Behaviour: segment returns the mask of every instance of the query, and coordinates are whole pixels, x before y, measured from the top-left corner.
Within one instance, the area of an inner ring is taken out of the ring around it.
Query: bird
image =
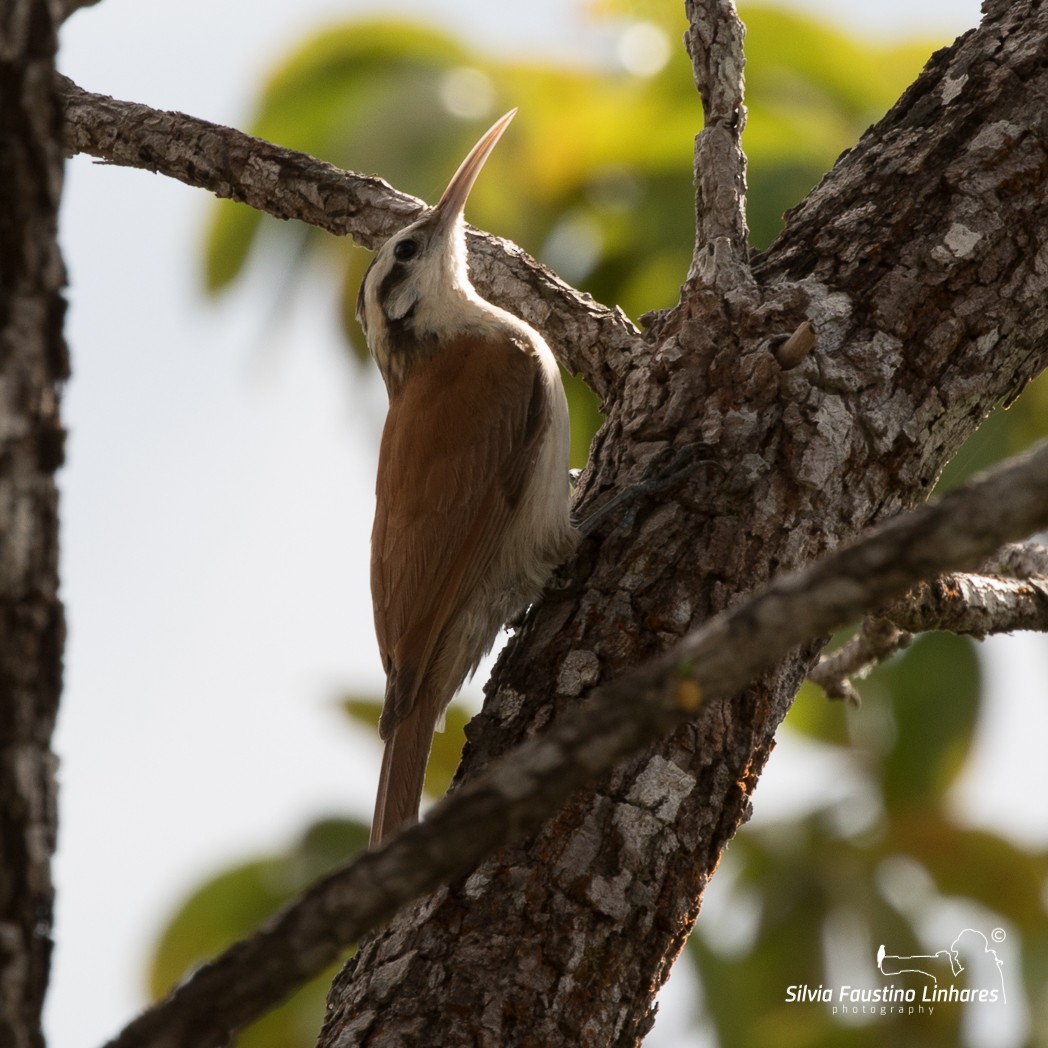
[[[470,282],[463,209],[484,164],[516,113],[515,108],[496,121],[465,157],[435,206],[390,238],[378,250],[360,285],[356,313],[388,392],[388,407],[378,455],[375,514],[371,542],[371,585],[376,635],[387,682],[378,729],[384,748],[369,847],[375,848],[417,819],[432,738],[451,699],[491,647],[499,631],[540,596],[554,568],[570,556],[579,540],[570,515],[568,406],[558,366],[544,338],[521,318],[483,299]]]

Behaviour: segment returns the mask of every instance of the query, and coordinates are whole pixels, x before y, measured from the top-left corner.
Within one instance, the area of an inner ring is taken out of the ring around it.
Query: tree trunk
[[[55,473],[62,461],[64,433],[59,418],[59,387],[69,371],[62,331],[64,270],[55,239],[63,163],[54,70],[58,11],[44,0],[7,0],[0,18],[0,1044],[20,1048],[43,1045],[40,1018],[51,953],[52,888],[49,867],[55,839],[55,762],[49,746],[60,690],[64,619],[58,595],[58,527]]]
[[[589,538],[509,644],[488,685],[484,712],[472,723],[460,779],[468,779],[523,738],[536,734],[593,688],[657,653],[771,576],[804,564],[872,524],[926,498],[945,462],[999,399],[1013,396],[1048,360],[1048,124],[1048,6],[1036,1],[990,0],[983,26],[934,56],[919,80],[789,217],[785,231],[769,251],[751,261],[738,241],[741,170],[730,170],[745,114],[714,77],[702,81],[707,128],[697,141],[700,212],[695,261],[677,307],[653,318],[632,352],[609,359],[572,354],[604,397],[606,418],[581,485],[580,501],[588,510],[631,483],[691,467],[674,487],[629,503]],[[332,989],[321,1045],[633,1045],[651,1028],[654,996],[693,926],[706,882],[742,820],[780,724],[819,646],[812,644],[733,700],[709,704],[698,720],[572,800],[540,833],[501,851],[472,874],[401,912],[381,933],[363,943]],[[720,35],[705,32],[718,4],[690,4],[689,50],[697,69]],[[796,362],[775,351],[807,319],[818,333],[814,351]],[[711,168],[723,160],[727,176],[711,187]]]

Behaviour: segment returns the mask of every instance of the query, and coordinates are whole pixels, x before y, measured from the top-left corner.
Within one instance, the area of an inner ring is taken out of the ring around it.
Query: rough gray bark
[[[510,644],[489,683],[484,711],[472,725],[460,780],[466,782],[516,741],[541,731],[593,688],[653,655],[766,579],[811,560],[874,522],[925,498],[944,462],[998,400],[1014,395],[1045,364],[1048,269],[1045,127],[1048,96],[1048,11],[1041,3],[997,1],[978,30],[936,55],[915,85],[791,216],[783,236],[730,289],[701,259],[720,258],[717,241],[696,244],[696,263],[679,305],[650,322],[644,344],[607,385],[606,424],[595,442],[581,497],[588,506],[691,446],[716,463],[656,502],[638,505],[583,547],[562,580]],[[333,986],[322,1044],[633,1045],[651,1025],[652,1000],[692,926],[705,883],[741,820],[779,724],[817,649],[797,651],[735,700],[714,702],[698,720],[578,796],[537,834],[503,850],[469,877],[406,909],[360,951]],[[784,372],[769,350],[807,319],[815,326],[818,344],[795,368]],[[731,194],[704,193],[705,204],[733,209]],[[738,268],[730,231],[725,236],[729,266]],[[736,229],[734,212],[720,216],[724,229]]]
[[[0,1044],[20,1048],[43,1045],[39,1016],[47,983],[51,946],[52,887],[49,868],[56,833],[55,764],[49,745],[60,689],[64,623],[57,578],[57,497],[53,474],[62,461],[64,435],[59,418],[59,389],[68,372],[62,332],[64,271],[55,240],[62,178],[62,158],[54,69],[56,14],[46,0],[8,0],[0,17]]]

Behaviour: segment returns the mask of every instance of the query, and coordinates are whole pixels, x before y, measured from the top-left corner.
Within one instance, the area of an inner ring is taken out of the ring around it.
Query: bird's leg
[[[577,530],[583,538],[593,534],[610,515],[624,507],[670,490],[698,469],[705,466],[713,466],[720,469],[724,468],[717,460],[695,458],[701,445],[693,444],[673,453],[668,466],[648,471],[651,475],[626,487],[614,495],[598,508],[584,517],[573,521]]]
[[[671,489],[701,467],[710,466],[723,470],[723,466],[715,460],[697,458],[699,451],[707,445],[693,444],[676,451],[669,451],[669,465],[649,467],[649,476],[628,486],[614,495],[596,510],[581,518],[573,517],[573,524],[583,539],[590,535],[617,510]],[[507,630],[516,630],[522,626],[530,609],[530,605],[504,624]],[[562,577],[559,581],[555,576],[546,587],[553,592],[571,585]],[[571,481],[573,486],[577,478],[577,471],[572,471]],[[660,463],[665,462],[666,456],[659,456]]]

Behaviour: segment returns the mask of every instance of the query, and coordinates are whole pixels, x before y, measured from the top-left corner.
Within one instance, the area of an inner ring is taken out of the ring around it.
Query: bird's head
[[[401,377],[413,353],[435,350],[460,328],[464,312],[479,301],[468,279],[463,211],[470,192],[487,158],[515,114],[516,108],[503,116],[483,135],[458,168],[437,204],[420,218],[391,237],[379,249],[360,286],[356,313],[370,348],[386,380]]]

